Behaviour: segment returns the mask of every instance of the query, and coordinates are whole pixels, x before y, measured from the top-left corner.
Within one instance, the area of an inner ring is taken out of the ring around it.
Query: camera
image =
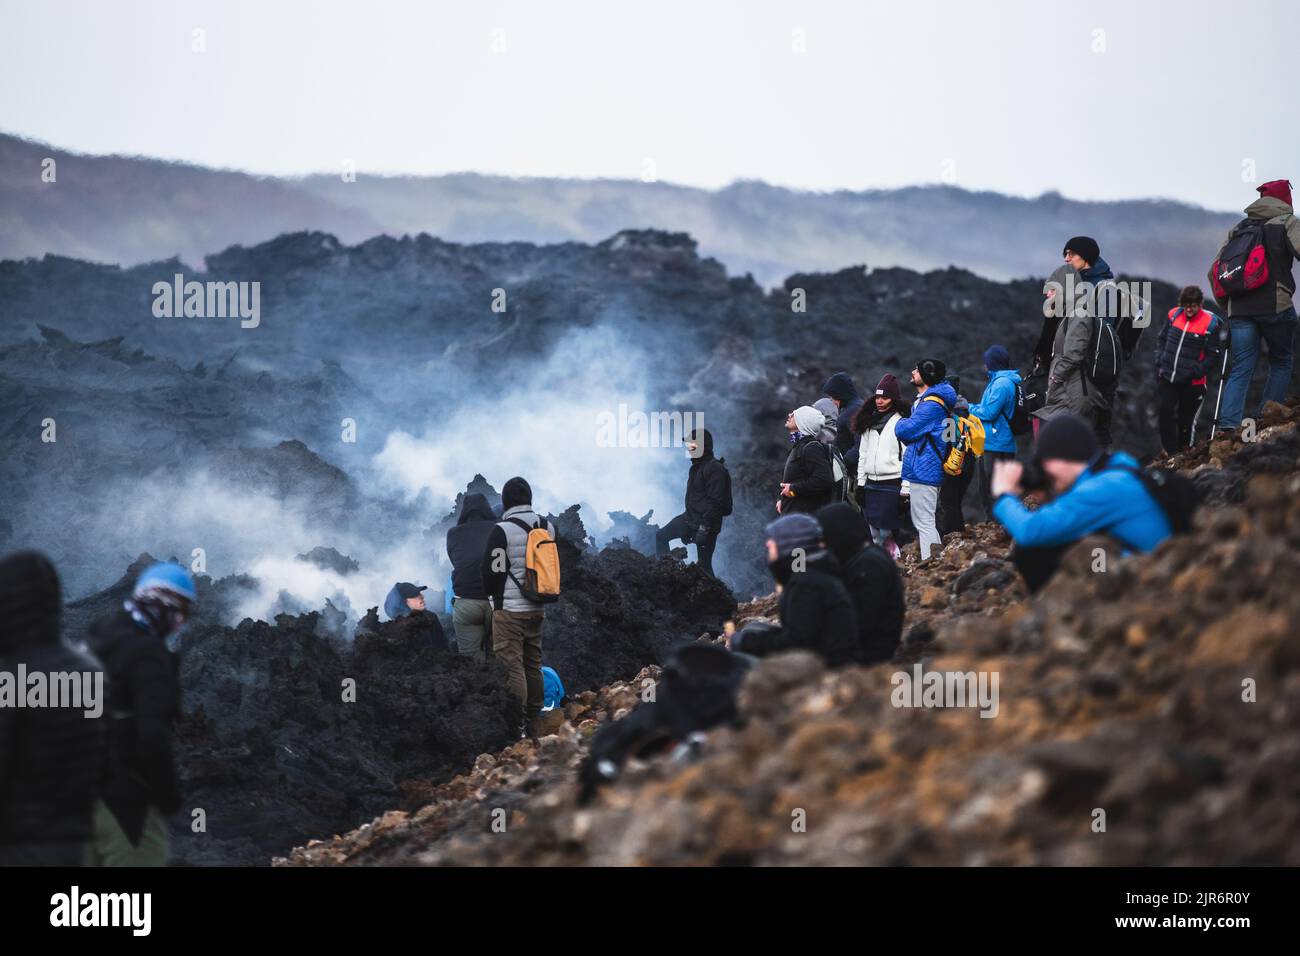
[[[1021,477],[1021,486],[1024,492],[1047,491],[1050,486],[1050,480],[1040,463],[1035,460],[1031,460],[1023,465]]]

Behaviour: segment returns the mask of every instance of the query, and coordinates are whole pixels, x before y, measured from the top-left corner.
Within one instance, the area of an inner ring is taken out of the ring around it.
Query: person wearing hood
[[[1014,459],[1016,451],[1016,438],[1012,431],[1011,420],[1015,413],[1021,377],[1019,371],[1012,367],[1008,351],[1003,346],[995,344],[986,350],[983,357],[989,380],[979,402],[970,408],[970,414],[984,422],[985,436],[984,454],[978,460],[978,469],[980,500],[986,520],[993,520],[992,511],[991,479],[995,461]]]
[[[702,429],[689,435],[686,445],[691,461],[684,498],[684,512],[673,519],[656,533],[656,554],[661,557],[668,555],[671,540],[679,539],[685,544],[694,543],[697,550],[697,563],[708,575],[713,576],[712,559],[724,517],[731,510],[730,481],[723,459],[715,458],[713,437],[708,430]]]
[[[858,457],[857,482],[861,505],[873,539],[896,560],[901,551],[893,535],[901,525],[900,508],[902,477],[903,443],[895,436],[895,427],[902,417],[910,413],[910,404],[904,400],[898,380],[894,375],[886,373],[877,384],[872,400],[862,405],[853,421],[853,432],[860,436]]]
[[[131,596],[118,610],[91,625],[86,642],[108,672],[110,688],[109,762],[102,798],[95,808],[93,859],[100,866],[164,866],[168,860],[169,840],[165,817],[181,808],[180,790],[173,752],[173,724],[180,715],[179,654],[172,649],[198,597],[192,576],[176,563],[166,562],[148,566],[138,577]]]
[[[1234,226],[1215,257],[1216,264],[1230,241],[1247,230],[1259,230],[1268,272],[1268,279],[1253,290],[1226,298],[1226,313],[1230,334],[1230,369],[1223,391],[1219,423],[1222,428],[1237,428],[1241,423],[1261,341],[1267,345],[1269,369],[1259,408],[1269,401],[1284,402],[1292,375],[1294,339],[1297,323],[1294,295],[1296,287],[1292,265],[1300,255],[1300,222],[1294,214],[1291,187],[1288,180],[1274,180],[1257,187],[1260,197],[1245,209],[1246,219]]]
[[[107,700],[98,699],[99,715],[93,715],[94,702],[84,697],[80,708],[67,706],[24,708],[0,705],[0,866],[80,866],[88,862],[93,816],[106,755]],[[46,556],[35,552],[17,552],[0,561],[0,671],[14,675],[22,666],[28,674],[73,674],[79,686],[104,689],[101,662],[60,637],[61,590],[57,572]]]
[[[812,406],[801,406],[790,413],[785,422],[791,446],[785,465],[776,508],[779,514],[811,513],[830,502],[834,483],[829,449],[818,437],[824,422],[824,416]]]
[[[934,546],[942,542],[935,523],[939,494],[945,475],[943,468],[948,448],[945,436],[948,420],[957,401],[957,394],[948,382],[946,366],[939,359],[921,359],[912,371],[911,382],[919,391],[910,416],[895,424],[895,435],[906,446],[902,464],[902,477],[910,503],[911,516],[918,533],[921,559],[928,560]]]
[[[544,705],[544,679],[542,673],[542,636],[546,604],[530,598],[524,590],[528,537],[532,530],[544,530],[552,541],[556,540],[556,529],[552,522],[538,515],[533,508],[531,485],[522,477],[512,477],[502,488],[503,516],[490,531],[480,565],[483,587],[494,607],[491,628],[494,655],[505,665],[510,693],[521,705],[519,731],[521,738],[535,733],[535,722]]]
[[[832,668],[860,661],[862,656],[853,602],[840,578],[840,567],[836,559],[823,545],[821,525],[813,515],[800,513],[782,516],[766,526],[765,535],[769,568],[780,588],[779,607],[780,626],[757,623],[748,624],[728,640],[729,647],[734,651],[758,657],[799,649],[816,653]]]
[[[1080,236],[1069,239],[1062,251],[1066,263],[1075,270],[1079,291],[1075,310],[1084,313],[1089,337],[1095,339],[1100,330],[1096,323],[1104,322],[1114,330],[1119,349],[1114,358],[1117,366],[1112,381],[1104,385],[1097,383],[1087,369],[1088,351],[1084,352],[1079,368],[1082,373],[1079,383],[1092,405],[1092,419],[1098,439],[1104,449],[1112,444],[1111,424],[1118,385],[1118,362],[1131,358],[1142,330],[1135,320],[1142,307],[1140,303],[1135,307],[1116,285],[1114,273],[1100,254],[1099,244],[1091,237]]]
[[[824,397],[833,401],[836,411],[833,440],[842,455],[850,474],[855,473],[857,466],[858,445],[852,430],[852,422],[864,402],[849,374],[842,371],[834,374],[824,383],[822,390]],[[821,407],[820,402],[816,407]]]
[[[862,663],[870,664],[892,659],[901,638],[905,613],[904,587],[897,565],[889,553],[871,541],[869,525],[861,513],[846,503],[836,503],[820,509],[816,516],[822,527],[824,544],[838,562],[842,581],[854,604]]]
[[[1099,533],[1110,535],[1127,551],[1150,552],[1174,531],[1164,510],[1148,491],[1136,472],[1138,462],[1125,452],[1105,453],[1089,421],[1068,413],[1057,416],[1043,426],[1034,451],[1034,461],[1046,477],[1052,499],[1032,512],[1021,500],[1024,467],[1017,461],[1002,461],[996,466],[993,478],[994,515],[1014,540],[1012,559],[1031,593],[1040,589],[1058,569],[1066,549],[1088,535]]]
[[[480,661],[488,660],[491,643],[492,606],[483,585],[481,570],[482,557],[497,518],[484,494],[474,493],[464,495],[456,525],[447,530],[446,551],[452,566],[452,620],[458,653]]]

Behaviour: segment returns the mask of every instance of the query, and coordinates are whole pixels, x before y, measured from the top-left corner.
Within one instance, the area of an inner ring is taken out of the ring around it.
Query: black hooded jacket
[[[0,847],[44,843],[85,843],[92,834],[92,812],[103,772],[109,701],[100,699],[103,712],[99,718],[85,716],[93,708],[48,707],[32,708],[0,707]],[[103,669],[91,655],[75,649],[60,638],[61,595],[57,573],[47,558],[34,552],[19,552],[0,562],[0,670],[17,676],[18,664],[23,664],[28,672],[96,673]],[[103,682],[104,697],[108,695],[108,681]]]
[[[446,537],[446,550],[453,567],[452,586],[456,596],[474,600],[487,600],[488,596],[483,586],[481,567],[489,536],[496,525],[498,519],[484,494],[471,493],[464,497],[457,524],[448,530]]]
[[[861,658],[854,604],[840,579],[840,568],[834,556],[827,552],[817,552],[808,556],[806,567],[801,571],[790,571],[779,598],[780,627],[748,625],[741,633],[736,650],[759,657],[789,650],[801,649],[817,653],[832,668],[856,662]]]
[[[816,516],[822,525],[825,544],[838,560],[841,579],[854,604],[863,663],[873,663],[892,659],[901,638],[905,612],[904,588],[896,563],[883,549],[869,541],[869,529],[863,515],[849,505],[841,503],[820,509]]]
[[[713,437],[708,430],[703,430],[702,453],[693,460],[689,471],[685,496],[685,512],[690,520],[713,531],[720,527],[726,503],[728,478],[723,461],[714,457]]]
[[[820,440],[814,437],[801,435],[788,452],[781,483],[789,483],[794,493],[794,497],[781,498],[781,514],[810,513],[829,503],[834,485],[834,477],[827,448]]]
[[[180,715],[179,657],[168,649],[164,640],[145,630],[126,610],[119,610],[93,623],[89,630],[87,643],[107,669],[112,687],[110,698],[109,761],[103,799],[132,843],[139,841],[148,807],[155,806],[165,815],[177,811],[182,803],[173,755],[172,736],[174,722]]]
[[[835,445],[840,451],[851,474],[856,474],[860,437],[853,432],[851,423],[864,402],[849,374],[845,372],[836,372],[824,384],[822,390],[824,394],[840,403],[835,440]]]

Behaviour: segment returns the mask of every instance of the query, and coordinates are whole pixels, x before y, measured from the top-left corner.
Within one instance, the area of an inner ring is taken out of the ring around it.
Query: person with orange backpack
[[[482,585],[494,604],[491,626],[493,652],[506,666],[511,693],[523,707],[520,723],[520,737],[531,736],[536,719],[544,704],[544,680],[542,672],[542,631],[546,606],[559,598],[560,572],[555,528],[550,521],[537,515],[533,509],[531,487],[521,476],[509,479],[502,489],[502,518],[489,534],[481,568]]]
[[[1218,366],[1228,345],[1228,332],[1225,322],[1203,307],[1204,294],[1198,286],[1186,286],[1180,293],[1178,306],[1169,312],[1167,324],[1162,328],[1155,350],[1157,410],[1161,443],[1166,454],[1172,454],[1191,445],[1195,439],[1194,425],[1207,391],[1207,374]]]

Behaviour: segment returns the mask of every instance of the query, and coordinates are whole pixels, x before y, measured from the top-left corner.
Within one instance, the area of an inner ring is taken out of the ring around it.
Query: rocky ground
[[[629,710],[657,675],[656,668],[571,699],[554,734],[479,755],[472,770],[443,783],[409,787],[422,806],[392,809],[356,831],[299,846],[280,865],[399,864],[1300,864],[1300,738],[1300,647],[1293,624],[1300,611],[1300,406],[1273,407],[1261,418],[1256,442],[1226,436],[1176,457],[1170,464],[1190,472],[1207,500],[1193,533],[1167,541],[1152,556],[1110,557],[1104,574],[1093,571],[1091,539],[1069,557],[1057,579],[1032,599],[1009,574],[1004,537],[987,525],[946,540],[944,556],[924,567],[905,557],[909,614],[904,646],[893,664],[828,672],[811,655],[793,654],[761,663],[742,689],[743,725],[711,731],[697,759],[633,761],[624,776],[585,807],[577,805],[575,771],[597,726]],[[917,661],[930,670],[998,675],[997,716],[984,720],[975,709],[894,707],[892,675]],[[738,608],[736,621],[773,615],[774,601],[768,597]]]

